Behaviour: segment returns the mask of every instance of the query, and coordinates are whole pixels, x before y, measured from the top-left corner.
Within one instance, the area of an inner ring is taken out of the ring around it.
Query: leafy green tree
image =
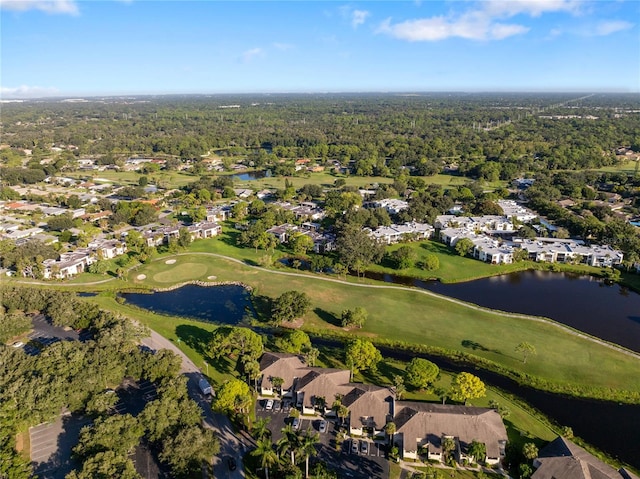
[[[84,460],[80,471],[73,471],[66,476],[66,479],[111,479],[116,477],[122,479],[141,479],[141,477],[137,472],[133,463],[126,455],[119,454],[113,451],[104,451],[96,454]]]
[[[315,364],[319,355],[319,351],[317,348],[313,347],[308,347],[304,352],[304,359],[306,363],[310,366],[315,366]]]
[[[422,358],[413,358],[406,369],[405,376],[407,384],[420,389],[427,389],[436,379],[440,373],[438,366],[433,363],[432,362]]]
[[[303,234],[299,234],[290,239],[290,244],[292,248],[294,253],[298,255],[305,255],[314,248],[314,243],[311,237],[307,235]]]
[[[382,356],[379,350],[369,341],[361,339],[355,339],[346,346],[345,355],[346,363],[350,366],[352,373],[356,373],[362,370],[375,370],[378,363],[382,360]]]
[[[428,253],[424,258],[422,265],[423,265],[423,269],[430,271],[437,270],[440,266],[440,262],[438,256],[432,253]]]
[[[162,451],[159,456],[161,460],[169,464],[174,474],[178,476],[193,475],[202,471],[202,462],[210,462],[213,456],[219,453],[220,447],[218,440],[216,439],[212,430],[203,428],[199,424],[181,429],[176,435],[167,437],[163,442],[162,447]]]
[[[285,351],[291,353],[300,354],[312,347],[311,346],[311,341],[309,335],[301,330],[297,329],[284,336],[278,343],[279,347]]]
[[[140,440],[144,433],[144,429],[138,420],[129,414],[117,415],[96,419],[93,426],[85,426],[81,431],[78,445],[74,448],[74,452],[79,456],[85,458],[96,454],[100,452],[112,451],[118,455],[126,456],[138,445]]]
[[[373,239],[362,228],[354,226],[348,226],[341,231],[337,241],[337,250],[340,263],[352,270],[356,270],[359,274],[368,265],[380,261],[384,254],[384,246]]]
[[[466,404],[468,400],[485,396],[486,392],[485,384],[476,376],[466,372],[460,372],[455,378],[451,390],[451,398],[456,401],[460,401]]]
[[[52,217],[47,220],[47,226],[49,230],[55,231],[59,231],[68,230],[74,227],[73,219],[70,214],[63,214],[61,215]]]
[[[529,464],[523,463],[519,465],[519,478],[522,479],[526,479],[530,478],[533,473],[533,470]]]
[[[387,434],[389,444],[393,444],[393,437],[395,433],[397,428],[395,423],[391,421],[387,422],[384,428],[384,432]]]
[[[527,359],[529,355],[535,355],[537,352],[535,346],[525,341],[523,341],[516,346],[515,351],[518,352],[522,353],[523,357],[523,363],[527,364],[526,363]]]
[[[230,379],[221,385],[219,389],[216,392],[216,396],[212,404],[213,409],[221,412],[225,412],[229,413],[236,412],[236,401],[238,397],[246,396],[250,396],[250,390],[248,385],[244,382],[238,379]]]
[[[463,238],[456,242],[454,249],[461,256],[466,256],[470,254],[474,247],[473,242],[468,238]]]
[[[414,249],[406,245],[404,245],[399,248],[391,253],[391,257],[395,264],[397,269],[406,269],[411,268],[414,266],[417,259],[417,254]]]
[[[88,271],[93,274],[104,274],[108,271],[109,265],[109,263],[103,260],[98,260],[89,265]]]
[[[522,452],[524,456],[527,460],[531,460],[535,459],[538,455],[538,450],[537,446],[533,443],[532,442],[528,442],[524,444]]]
[[[12,338],[24,332],[28,331],[31,327],[31,318],[27,316],[21,311],[15,311],[11,313],[3,315],[0,319],[0,343],[5,343]]]
[[[362,328],[367,320],[368,314],[365,308],[359,307],[355,307],[357,308],[343,310],[341,317],[341,322],[343,327],[351,327]]]
[[[283,322],[290,322],[305,315],[310,310],[311,304],[310,300],[306,293],[293,290],[285,292],[273,301],[271,310],[272,322],[277,325],[281,324]]]

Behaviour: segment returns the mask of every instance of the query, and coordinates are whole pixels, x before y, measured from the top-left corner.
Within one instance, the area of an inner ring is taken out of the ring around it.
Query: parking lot
[[[70,329],[61,328],[50,323],[43,314],[37,314],[32,317],[32,326],[33,330],[28,336],[28,341],[23,347],[24,353],[34,356],[39,354],[41,350],[52,344],[62,340],[76,340],[85,341],[90,338],[90,332],[84,331],[79,333]]]
[[[90,423],[89,419],[84,417],[71,415],[62,415],[54,423],[46,423],[30,428],[29,432],[30,438],[30,455],[34,468],[34,474],[43,479],[63,479],[72,469],[75,465],[71,459],[71,450],[77,443],[81,428]]]
[[[353,440],[347,439],[338,446],[337,438],[339,429],[336,420],[328,419],[326,432],[320,434],[319,429],[321,416],[315,418],[300,416],[298,431],[305,431],[309,429],[313,432],[319,434],[318,454],[311,462],[322,462],[332,469],[336,471],[339,477],[355,478],[359,477],[380,478],[389,478],[389,466],[385,454],[384,445],[369,439],[356,439],[358,446],[356,451],[352,450]],[[262,418],[266,417],[270,419],[268,427],[272,433],[272,439],[275,443],[283,436],[282,431],[286,424],[291,424],[293,419],[290,415],[290,410],[286,410],[283,406],[276,410],[277,404],[274,402],[268,410],[267,405],[267,399],[262,399],[257,402],[256,418]],[[367,443],[366,452],[362,447],[362,441]]]

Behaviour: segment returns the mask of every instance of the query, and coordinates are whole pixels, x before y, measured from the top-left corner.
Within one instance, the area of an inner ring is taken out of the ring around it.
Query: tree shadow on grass
[[[477,351],[490,352],[502,355],[503,353],[499,351],[494,349],[490,349],[477,342],[467,339],[461,341],[462,347],[470,349]]]
[[[329,312],[320,308],[316,307],[313,311],[320,319],[334,326],[340,327],[342,326],[340,318]]]
[[[377,371],[373,372],[369,371],[362,371],[361,374],[368,382],[375,384],[394,384],[394,378],[397,374],[399,376],[404,376],[404,371],[397,367],[384,361],[382,361],[378,364]]]
[[[251,301],[254,309],[257,320],[263,323],[267,323],[271,320],[272,300],[269,296],[267,296],[253,293],[251,297]]]
[[[202,356],[206,356],[207,354],[208,345],[212,337],[212,333],[211,332],[193,325],[182,324],[177,326],[175,331],[178,338],[195,351]]]
[[[451,256],[459,256],[457,252],[453,249],[441,243],[437,243],[432,241],[433,242],[427,242],[421,243],[420,247],[430,253],[436,253]]]

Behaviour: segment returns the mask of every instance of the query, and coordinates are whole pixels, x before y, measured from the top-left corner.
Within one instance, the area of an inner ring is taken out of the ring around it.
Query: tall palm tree
[[[277,448],[279,453],[283,453],[290,452],[292,465],[295,465],[295,455],[298,450],[300,441],[296,430],[292,426],[291,424],[287,424],[282,430],[283,435],[281,439],[277,442]]]
[[[260,458],[261,467],[265,469],[265,473],[266,479],[269,479],[269,467],[277,463],[278,457],[276,453],[273,448],[273,445],[270,439],[260,439],[257,443],[257,448],[251,452],[251,455]]]
[[[266,438],[271,437],[271,432],[268,426],[271,420],[271,417],[264,417],[260,418],[254,423],[252,431],[254,437],[259,440]]]
[[[313,434],[309,428],[305,433],[300,439],[300,451],[305,457],[305,478],[309,478],[309,459],[311,455],[317,455],[316,445],[319,441],[319,434],[317,433]]]

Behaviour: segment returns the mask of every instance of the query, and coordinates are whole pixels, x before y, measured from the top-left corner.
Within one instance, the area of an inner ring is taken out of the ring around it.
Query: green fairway
[[[440,297],[421,290],[409,290],[393,286],[357,284],[327,280],[327,276],[300,275],[279,271],[267,271],[210,255],[193,253],[175,256],[176,263],[171,265],[165,263],[166,258],[140,267],[129,277],[129,284],[144,287],[166,287],[167,283],[154,280],[159,273],[163,278],[173,275],[181,277],[176,283],[186,280],[182,264],[197,263],[201,268],[189,279],[205,281],[211,276],[215,276],[217,281],[239,281],[251,286],[256,294],[275,297],[288,290],[304,291],[310,296],[313,309],[304,319],[304,330],[347,334],[337,323],[342,310],[362,305],[369,313],[369,318],[363,329],[349,333],[394,343],[426,345],[475,355],[498,364],[505,368],[545,379],[559,388],[569,392],[578,390],[585,391],[607,388],[640,392],[640,362],[637,357],[622,353],[597,342],[574,334],[556,323],[525,318],[514,315],[501,315]],[[525,365],[513,348],[524,340],[536,346],[537,352]],[[144,274],[146,279],[137,281],[138,274]]]

